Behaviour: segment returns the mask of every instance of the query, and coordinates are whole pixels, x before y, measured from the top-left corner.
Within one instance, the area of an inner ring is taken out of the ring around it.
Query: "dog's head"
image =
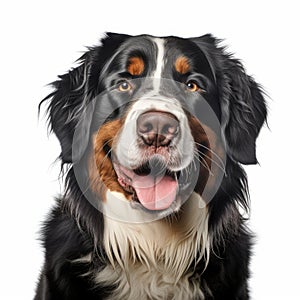
[[[60,141],[62,149],[61,158],[64,163],[71,163],[82,168],[82,160],[87,165],[89,186],[93,193],[101,196],[103,201],[107,200],[107,191],[116,192],[136,208],[148,212],[170,212],[178,210],[188,193],[194,191],[202,195],[208,185],[214,191],[213,185],[217,185],[216,173],[223,175],[226,157],[231,163],[256,164],[255,141],[266,116],[266,107],[260,89],[253,79],[246,74],[240,62],[224,52],[215,39],[209,35],[197,38],[186,39],[175,37],[158,38],[146,35],[138,36],[131,36],[109,33],[102,41],[102,45],[92,48],[81,57],[79,66],[61,77],[54,85],[56,90],[50,95],[49,113],[51,126]]]

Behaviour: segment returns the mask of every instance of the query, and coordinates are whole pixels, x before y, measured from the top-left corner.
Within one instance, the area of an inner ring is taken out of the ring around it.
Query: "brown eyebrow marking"
[[[129,59],[129,63],[127,68],[128,72],[132,75],[141,75],[143,73],[145,66],[145,64],[142,58],[140,57],[132,57]]]
[[[182,74],[185,74],[190,70],[190,66],[188,58],[184,56],[180,56],[176,59],[175,66],[176,71]]]

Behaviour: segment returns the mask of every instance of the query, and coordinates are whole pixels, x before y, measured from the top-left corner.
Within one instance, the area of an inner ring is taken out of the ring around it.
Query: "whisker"
[[[107,144],[108,146],[108,143],[114,140],[114,138],[110,138],[112,139],[107,140],[102,146],[99,150],[100,153],[102,150],[104,150],[104,148]]]
[[[215,157],[218,158],[221,163],[224,164],[223,159],[214,151],[208,147],[200,143],[196,142],[194,142],[195,144],[199,146],[204,148],[205,149],[209,151],[213,154],[214,154]]]
[[[108,160],[109,155],[112,151],[112,149],[110,149],[106,154],[102,160],[100,161],[99,166],[101,166],[104,162],[107,158]]]
[[[209,156],[202,152],[202,151],[198,149],[195,151],[197,151],[199,155],[203,158],[203,156],[207,158],[218,167],[226,174],[226,172],[224,163],[221,164],[223,165],[221,165]]]
[[[192,168],[194,165],[194,161],[193,159],[192,164],[190,164],[184,169],[186,174],[187,179],[188,178],[192,170]]]
[[[196,155],[193,157],[198,160],[199,163],[206,169],[207,169],[207,170],[211,176],[215,176],[214,175],[209,166],[205,160],[202,160]],[[195,154],[200,154],[196,152]]]

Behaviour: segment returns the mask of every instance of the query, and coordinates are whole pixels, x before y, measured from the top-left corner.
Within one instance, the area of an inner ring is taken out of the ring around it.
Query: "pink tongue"
[[[177,191],[178,184],[176,180],[169,176],[158,177],[154,177],[150,175],[146,176],[141,176],[135,175],[132,179],[132,185],[136,192],[138,198],[142,205],[146,208],[150,210],[160,210],[167,209],[172,203],[175,199]]]

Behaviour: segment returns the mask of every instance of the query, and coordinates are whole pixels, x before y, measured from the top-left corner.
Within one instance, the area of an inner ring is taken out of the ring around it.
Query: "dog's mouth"
[[[179,186],[178,181],[181,172],[176,172],[170,171],[162,160],[156,157],[154,157],[149,160],[138,167],[134,169],[128,169],[115,160],[112,162],[117,175],[119,184],[128,192],[133,194],[132,200],[138,202],[146,209],[152,211],[156,211],[168,209],[172,204],[176,198]]]

